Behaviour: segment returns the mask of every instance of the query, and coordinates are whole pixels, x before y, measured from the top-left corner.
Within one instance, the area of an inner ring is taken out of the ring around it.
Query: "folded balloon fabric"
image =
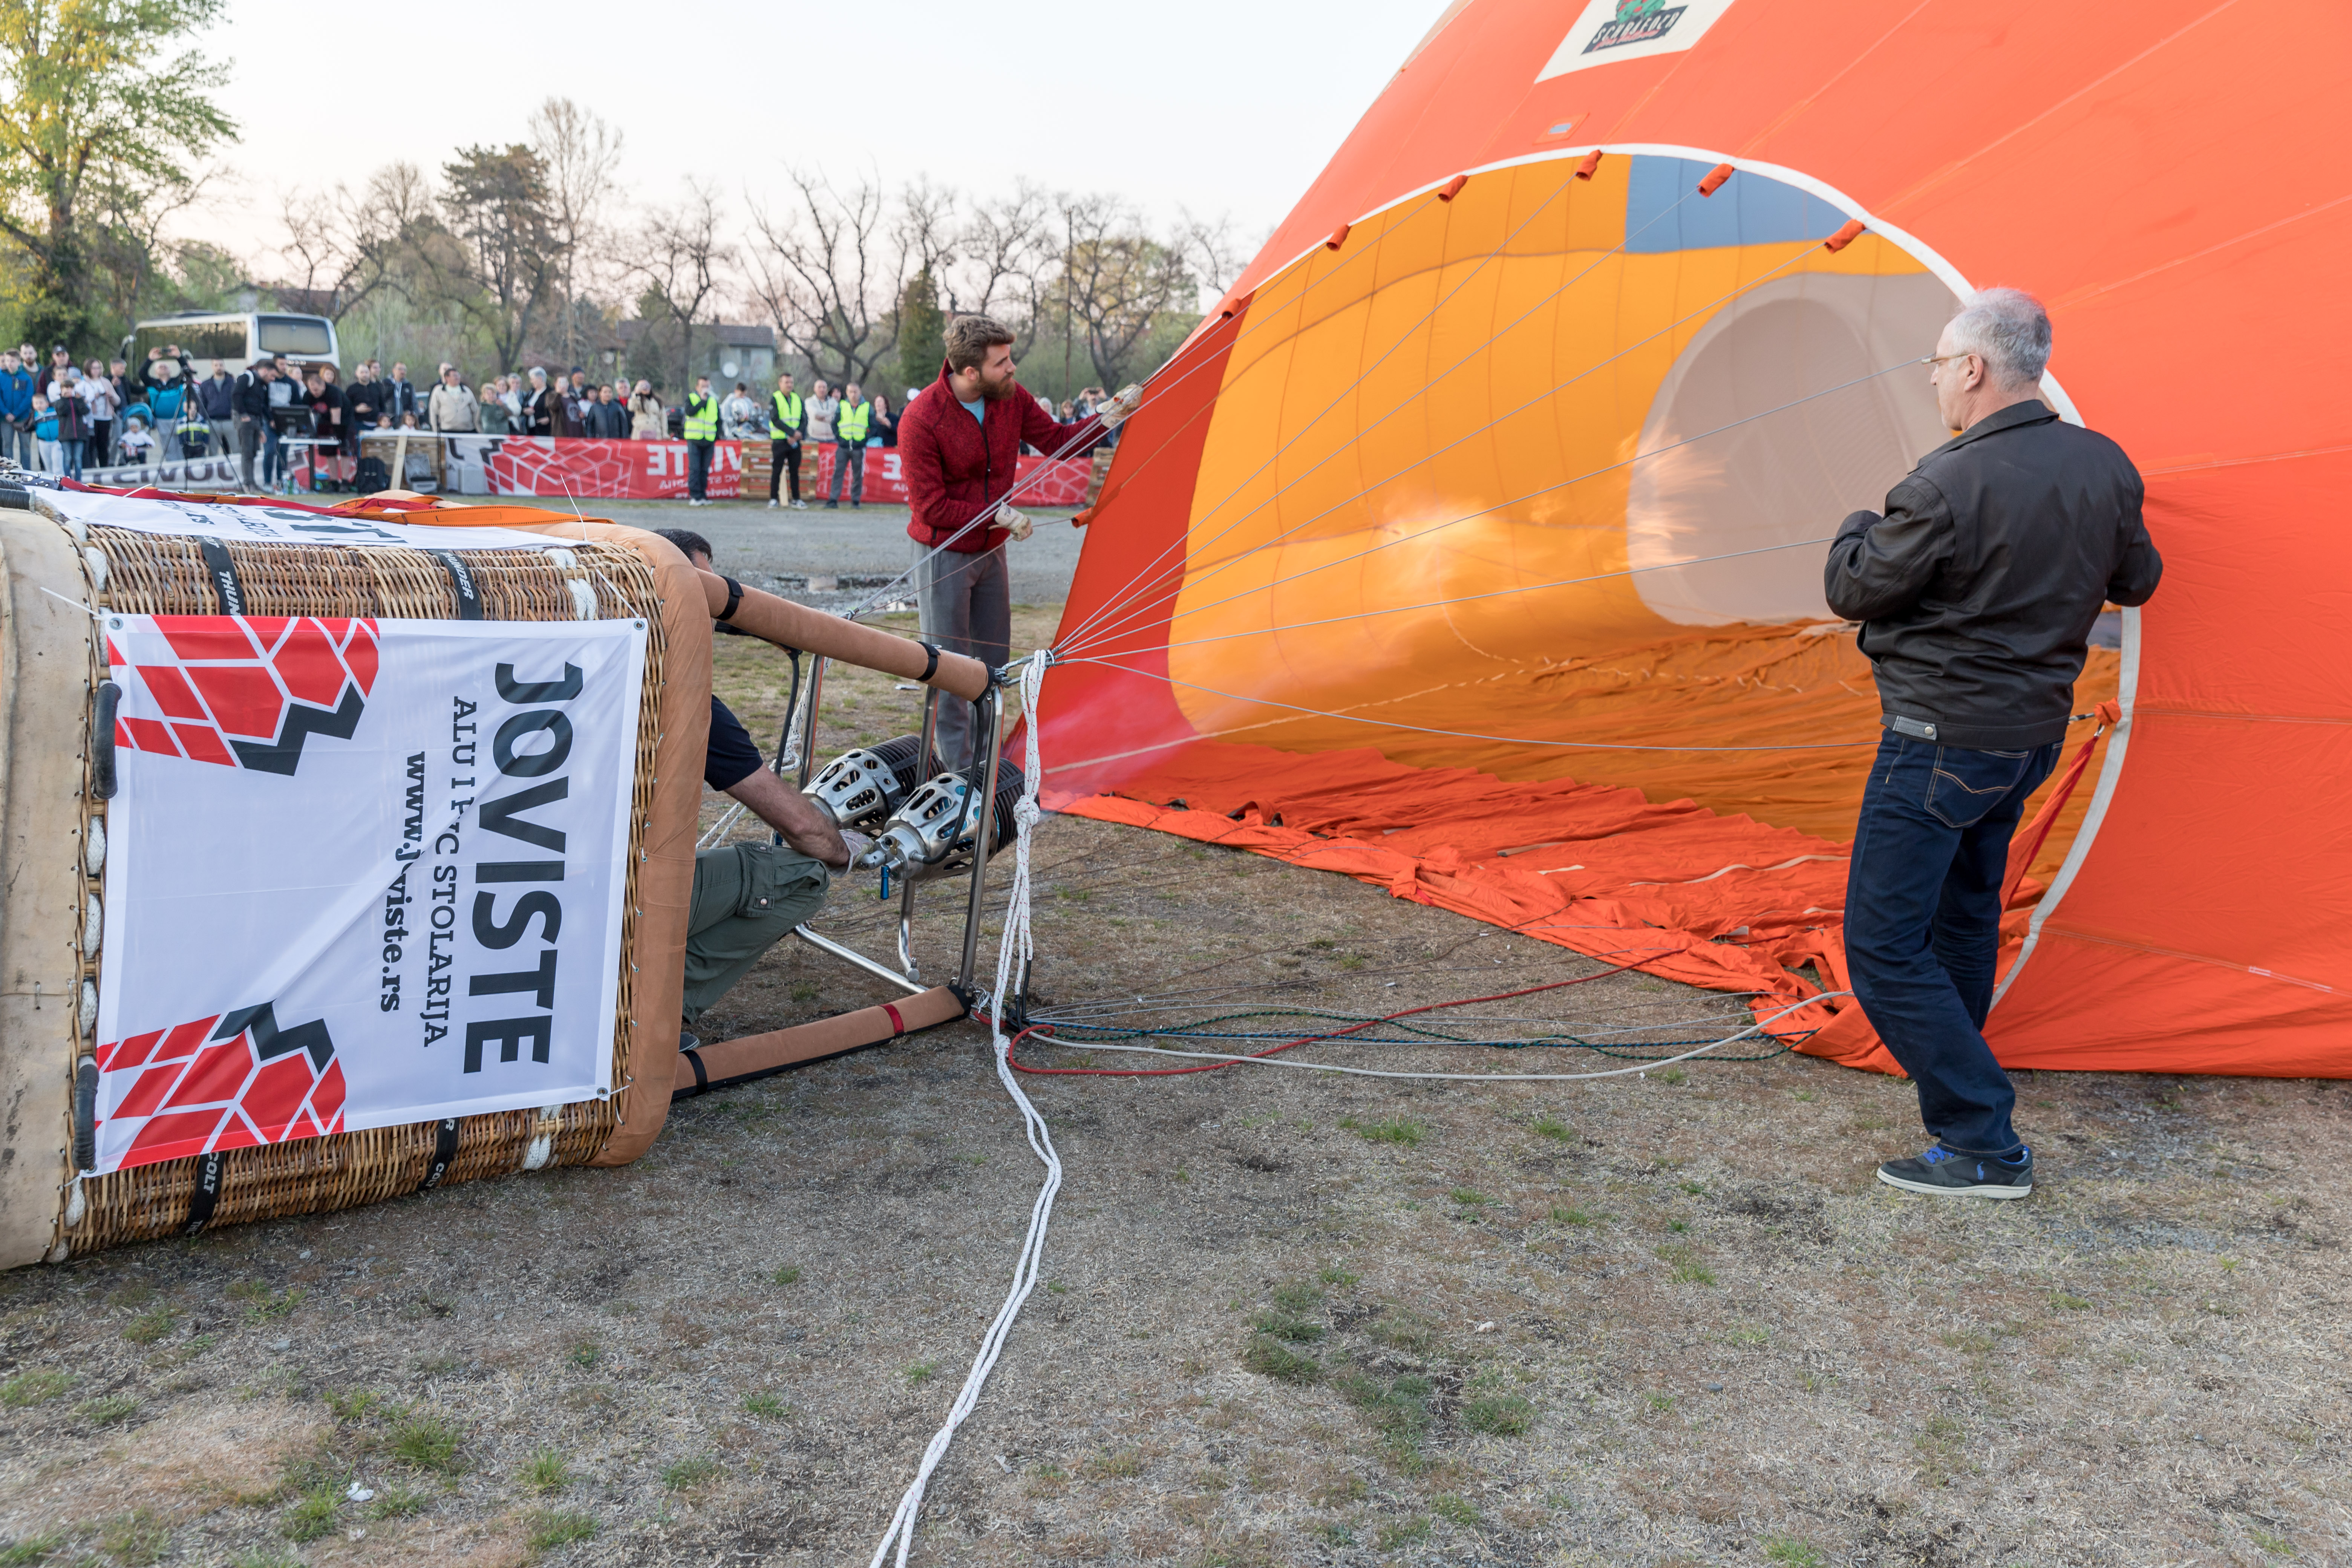
[[[1707,810],[1688,800],[1652,802],[1635,789],[1558,779],[1517,784],[1463,770],[1409,768],[1367,749],[1306,755],[1205,741],[1171,754],[1114,795],[1045,794],[1050,809],[1248,850],[1305,868],[1345,874],[1406,898],[1614,963],[1638,962],[1646,973],[1708,989],[1747,994],[1759,1017],[1819,993],[1847,988],[1840,927],[1849,843]],[[1900,1072],[1851,998],[1837,998],[1777,1019],[1771,1030],[1802,1050],[1859,1068]],[[2003,966],[2013,957],[2043,881],[2028,876],[2020,881],[2003,924]]]

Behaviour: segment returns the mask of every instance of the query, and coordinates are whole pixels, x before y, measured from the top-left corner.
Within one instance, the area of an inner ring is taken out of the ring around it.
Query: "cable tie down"
[[[1703,197],[1710,197],[1736,171],[1735,165],[1727,163],[1718,164],[1701,179],[1696,187],[1698,194]]]
[[[1350,232],[1351,225],[1344,223],[1336,228],[1324,243],[1327,249],[1337,251],[1340,249]]]
[[[1575,179],[1589,182],[1593,178],[1603,158],[1603,153],[1595,151],[1587,155],[1575,172]]]
[[[1436,193],[1438,200],[1450,203],[1469,183],[1469,174],[1458,174]]]
[[[1867,231],[1864,224],[1860,219],[1850,219],[1834,234],[1823,241],[1824,248],[1832,253],[1840,252]]]

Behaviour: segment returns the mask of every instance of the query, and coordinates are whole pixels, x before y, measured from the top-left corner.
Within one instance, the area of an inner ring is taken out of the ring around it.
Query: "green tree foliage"
[[[24,331],[38,340],[92,350],[133,310],[154,277],[156,226],[195,192],[199,160],[236,135],[236,123],[206,97],[226,73],[185,41],[219,16],[226,0],[0,0],[0,236],[19,256],[17,290]]]
[[[944,355],[944,332],[947,320],[940,307],[938,286],[927,267],[917,271],[905,287],[898,305],[898,354],[904,385],[921,386],[937,378]]]
[[[544,161],[529,146],[515,143],[502,150],[468,147],[443,169],[446,188],[442,203],[449,232],[461,243],[452,251],[464,287],[448,297],[480,327],[499,365],[516,363],[537,320],[557,293],[564,265]]]

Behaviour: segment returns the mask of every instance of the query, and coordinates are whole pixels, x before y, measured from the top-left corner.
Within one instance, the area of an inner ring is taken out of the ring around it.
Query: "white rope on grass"
[[[1173,1050],[1147,1046],[1126,1046],[1056,1039],[1047,1036],[1032,1036],[1033,1042],[1087,1052],[1116,1051],[1332,1073],[1385,1079],[1476,1082],[1582,1081],[1647,1073],[1752,1037],[1783,1017],[1819,1003],[1853,994],[1850,991],[1824,991],[1783,1008],[1734,1034],[1671,1057],[1640,1062],[1619,1068],[1593,1072],[1553,1074],[1482,1074],[1373,1069],[1282,1058]]]
[[[972,1412],[1024,1304],[1042,1279],[1042,1258],[1052,1207],[1064,1173],[1045,1121],[1020,1087],[1008,1063],[1011,1042],[1003,1026],[1003,999],[1032,962],[1030,850],[1034,830],[1042,814],[1037,799],[1043,773],[1038,725],[1025,722],[1027,766],[1022,794],[1014,808],[1014,866],[1005,909],[994,989],[988,1005],[997,1076],[1024,1118],[1029,1145],[1045,1168],[1045,1177],[1033,1205],[1027,1234],[1016,1260],[1011,1290],[983,1335],[979,1351],[944,1422],[927,1446],[914,1478],[901,1498],[887,1530],[870,1561],[869,1568],[882,1568],[895,1543],[898,1568],[905,1568],[914,1540],[916,1520],[929,1482],[960,1427]],[[1034,714],[1048,656],[1041,650],[1025,662],[1020,680],[1024,717]]]

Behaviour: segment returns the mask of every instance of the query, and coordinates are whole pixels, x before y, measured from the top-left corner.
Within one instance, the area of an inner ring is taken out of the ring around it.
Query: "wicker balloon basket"
[[[0,510],[0,813],[8,875],[0,894],[0,1267],[69,1257],[192,1228],[352,1206],[520,1170],[633,1160],[656,1134],[671,1098],[679,980],[708,710],[709,618],[689,569],[667,542],[638,531],[499,508],[474,509],[465,521],[546,533],[553,549],[434,552],[383,545],[228,543],[75,523],[37,490],[34,510]],[[75,1179],[76,1086],[95,1052],[106,813],[92,730],[107,670],[99,614],[220,614],[209,552],[227,551],[249,616],[542,620],[635,617],[649,626],[638,727],[610,1098],[235,1149],[214,1160],[181,1159]],[[469,574],[478,604],[460,605],[458,583]],[[642,1091],[631,1076],[639,1058],[653,1064]]]

